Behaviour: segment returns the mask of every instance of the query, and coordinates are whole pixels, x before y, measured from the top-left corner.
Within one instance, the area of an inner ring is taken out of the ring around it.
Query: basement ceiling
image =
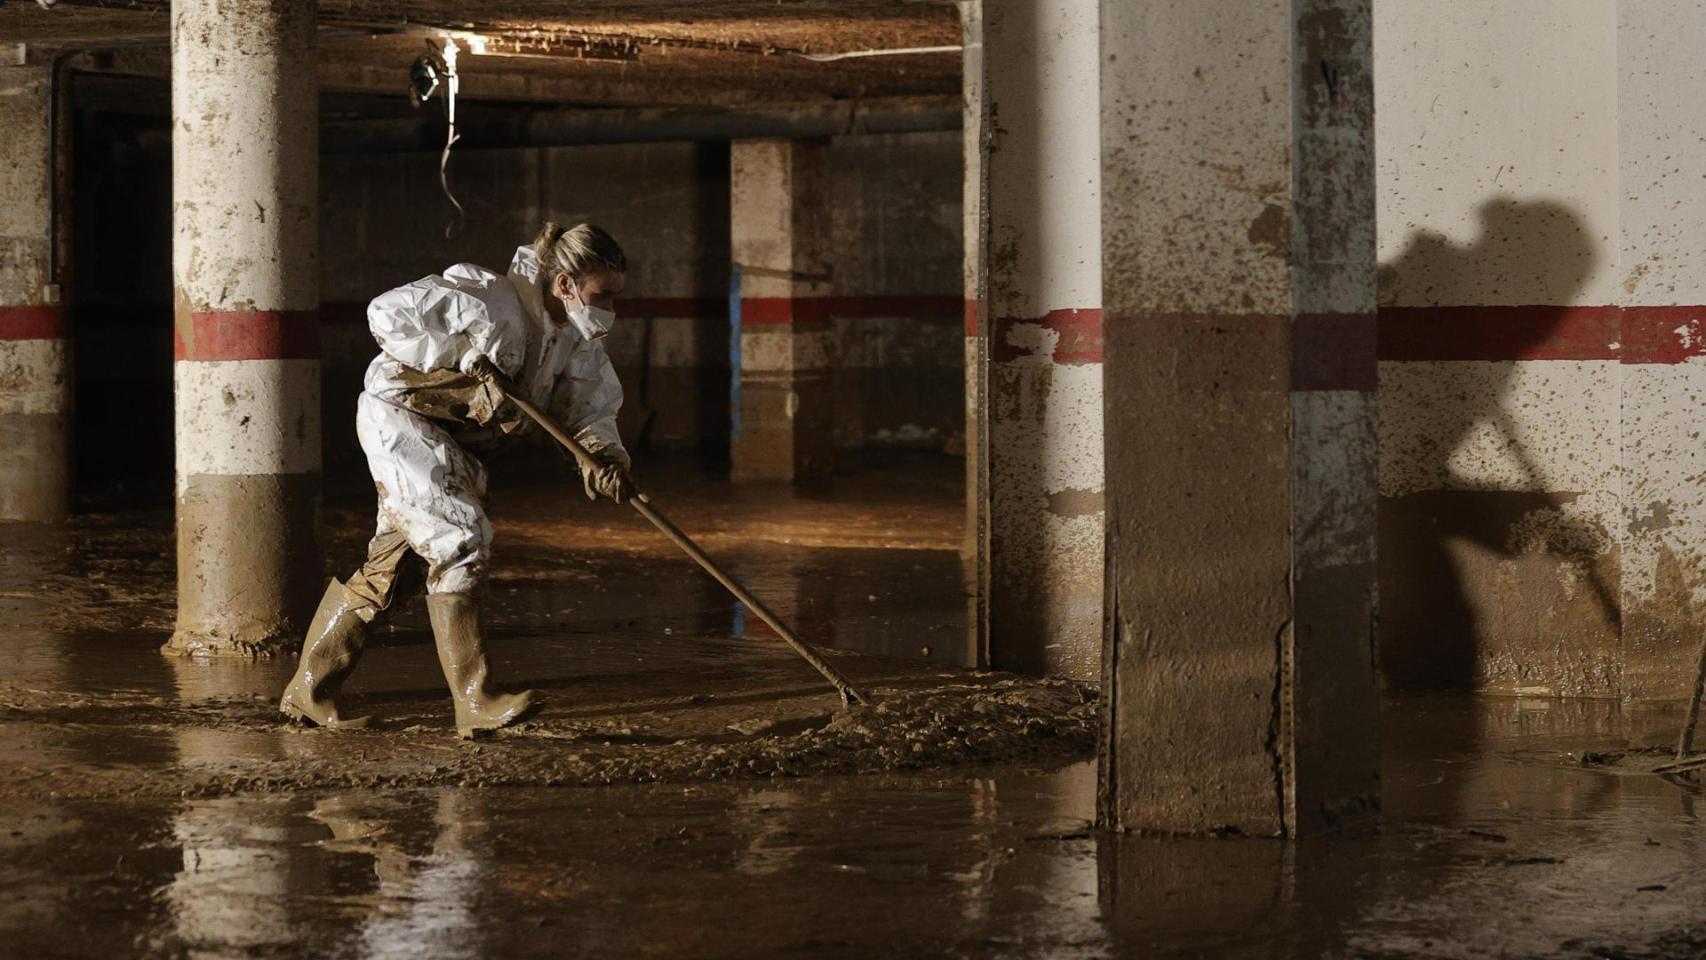
[[[510,0],[452,3],[441,0],[320,0],[321,85],[328,92],[402,94],[410,65],[428,41],[447,33],[463,38],[462,96],[478,99],[592,106],[699,105],[731,106],[897,97],[945,97],[958,95],[960,58],[957,52],[870,56],[819,62],[808,57],[868,51],[953,46],[959,43],[958,13],[952,4],[901,0],[693,0]],[[0,0],[0,42],[95,51],[79,57],[79,68],[160,78],[169,75],[169,3],[154,1],[60,0],[47,10],[32,0]]]

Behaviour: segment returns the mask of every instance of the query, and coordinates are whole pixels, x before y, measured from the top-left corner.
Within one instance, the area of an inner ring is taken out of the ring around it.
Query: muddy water
[[[547,709],[522,728],[474,745],[457,743],[419,604],[402,611],[357,673],[350,706],[378,717],[374,730],[343,735],[284,727],[271,710],[290,663],[202,663],[163,658],[153,652],[172,625],[169,516],[89,516],[60,531],[13,527],[0,558],[0,891],[0,956],[325,957],[787,956],[1686,957],[1706,954],[1706,851],[1698,786],[1651,777],[1638,762],[1582,764],[1670,740],[1676,717],[1597,702],[1443,699],[1387,705],[1386,818],[1379,830],[1296,843],[1106,835],[1092,831],[1094,698],[1086,688],[964,672],[956,503],[928,473],[839,503],[682,486],[660,490],[660,502],[812,638],[832,643],[836,665],[879,694],[884,709],[844,712],[810,672],[622,512],[596,512],[537,488],[501,496],[491,612],[498,677],[543,688]],[[364,507],[330,511],[332,571],[354,565],[369,521]]]
[[[1436,701],[1399,704],[1389,710],[1388,823],[1378,832],[1298,843],[1105,835],[1092,832],[1093,764],[962,767],[947,772],[549,789],[395,789],[317,790],[186,799],[9,801],[0,813],[0,879],[9,894],[0,921],[10,956],[286,956],[355,957],[758,956],[1693,957],[1706,949],[1706,880],[1698,793],[1648,776],[1619,776],[1580,767],[1568,754],[1583,741],[1623,742],[1637,724],[1611,706]]]

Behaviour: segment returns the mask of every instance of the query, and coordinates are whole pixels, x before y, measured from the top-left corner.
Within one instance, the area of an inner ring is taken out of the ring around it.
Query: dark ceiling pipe
[[[732,108],[666,108],[498,109],[478,110],[472,102],[459,104],[457,150],[672,141],[708,141],[767,138],[793,139],[847,135],[959,130],[962,112],[957,98],[923,98],[894,101],[847,102],[800,106]],[[424,112],[419,118],[326,121],[320,125],[321,153],[354,154],[442,150],[446,133],[443,115]]]

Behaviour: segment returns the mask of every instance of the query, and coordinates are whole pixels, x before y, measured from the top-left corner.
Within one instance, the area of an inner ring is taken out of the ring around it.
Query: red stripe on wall
[[[1622,308],[1611,306],[1490,305],[1486,306],[1392,307],[1381,308],[1378,315],[1378,350],[1381,361],[1473,361],[1618,359]]]
[[[617,297],[615,307],[618,317],[629,316],[643,318],[705,318],[726,316],[728,309],[727,297]]]
[[[190,314],[187,324],[180,321],[174,331],[174,357],[182,361],[213,361],[267,359],[316,359],[320,358],[319,318],[317,310],[292,310],[288,311],[210,311]]]
[[[1675,364],[1706,353],[1706,306],[1690,305],[1633,307],[1601,306],[1475,306],[1382,308],[1379,313],[1379,356],[1382,361],[1411,361],[1618,360],[1627,364]]]
[[[788,325],[801,327],[827,325],[830,319],[827,298],[806,298],[765,297],[761,298],[742,298],[740,321],[742,327]]]
[[[976,299],[965,299],[963,303],[964,313],[964,329],[966,337],[975,337],[979,334],[978,316],[980,301]]]
[[[873,295],[782,298],[742,298],[741,319],[742,325],[797,324],[822,324],[836,318],[862,319],[885,318],[905,319],[923,323],[954,323],[959,321],[965,307],[961,297],[920,295]],[[618,313],[624,309],[619,302]]]
[[[64,305],[37,305],[33,306],[0,306],[0,340],[28,340],[65,339],[71,334]]]
[[[367,323],[366,312],[368,304],[364,302],[343,301],[339,302],[322,303],[320,310],[320,317],[323,325],[358,325],[365,329]]]
[[[905,295],[825,296],[829,314],[834,317],[865,318],[901,318],[925,322],[957,322],[962,316],[964,298],[956,296]]]
[[[1378,383],[1377,328],[1374,314],[1300,314],[1293,320],[1291,354],[1291,388],[1295,391],[1374,391]]]
[[[1706,353],[1706,306],[1665,306],[1661,307],[1622,307],[1622,361],[1627,364],[1675,364]]]
[[[1103,363],[1102,311],[1098,308],[1054,310],[1040,317],[998,317],[993,319],[994,337],[991,349],[995,362],[1012,362],[1040,357],[1056,364],[1070,365]],[[1023,328],[1031,326],[1056,333],[1051,351],[1045,355],[1040,352],[1048,346],[1049,338],[1032,338]]]

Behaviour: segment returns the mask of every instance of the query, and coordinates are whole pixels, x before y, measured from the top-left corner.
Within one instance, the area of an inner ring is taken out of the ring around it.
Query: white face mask
[[[587,341],[596,341],[602,339],[608,334],[615,318],[615,313],[611,310],[587,304],[582,300],[578,285],[571,283],[571,288],[574,293],[574,302],[564,297],[563,302],[569,320]]]

